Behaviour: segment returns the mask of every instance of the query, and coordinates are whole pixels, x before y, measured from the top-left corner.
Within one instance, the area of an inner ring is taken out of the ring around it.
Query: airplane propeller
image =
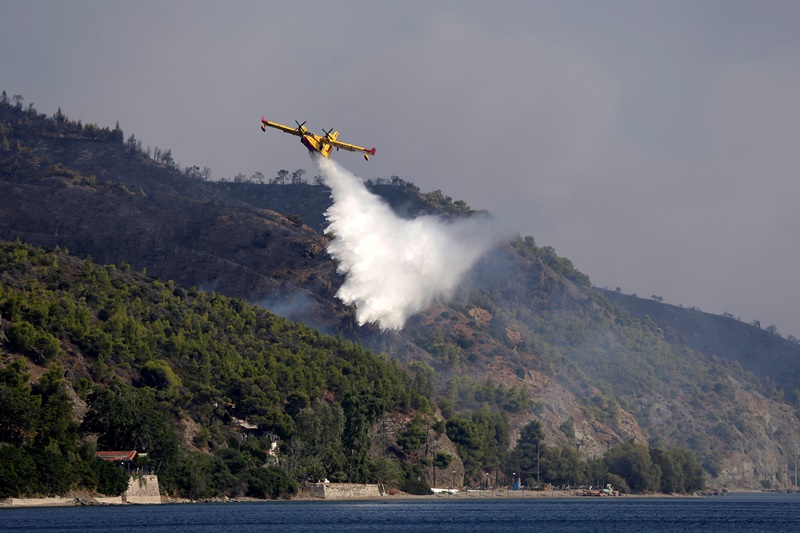
[[[295,122],[297,125],[297,131],[302,131],[302,127],[305,125],[306,121],[303,121],[303,123],[299,123],[296,119]]]
[[[325,130],[323,127],[322,130],[325,134],[325,137],[329,139],[330,139],[330,134],[333,130],[333,128],[329,129],[330,130]]]

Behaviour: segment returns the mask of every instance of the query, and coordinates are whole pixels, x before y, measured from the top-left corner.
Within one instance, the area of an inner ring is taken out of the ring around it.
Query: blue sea
[[[800,532],[800,494],[737,494],[721,497],[678,499],[603,498],[571,499],[532,498],[522,499],[451,499],[330,502],[322,501],[200,504],[0,509],[0,531],[118,532],[216,532],[220,531],[333,532],[494,532],[513,531],[574,532],[727,531],[738,532],[766,531],[773,532]]]

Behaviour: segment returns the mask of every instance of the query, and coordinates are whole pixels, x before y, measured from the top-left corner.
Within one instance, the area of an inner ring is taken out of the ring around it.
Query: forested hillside
[[[366,482],[375,477],[369,457],[368,429],[386,412],[416,412],[425,417],[432,413],[430,402],[420,393],[418,382],[395,363],[376,356],[349,341],[328,337],[246,303],[217,294],[188,290],[130,271],[128,267],[100,266],[59,253],[49,253],[21,244],[0,243],[0,310],[4,367],[0,422],[3,440],[17,446],[0,448],[7,459],[29,450],[33,465],[59,458],[40,479],[24,468],[4,472],[4,497],[18,489],[49,493],[63,491],[84,475],[81,469],[96,468],[90,439],[80,447],[81,435],[94,434],[100,449],[136,449],[149,454],[148,466],[156,468],[168,491],[179,490],[194,497],[214,495],[243,483],[242,492],[258,494],[260,483],[279,483],[288,487],[309,476]],[[273,442],[287,442],[285,451],[309,446],[303,439],[316,439],[325,434],[325,449],[285,454],[292,468],[264,473],[256,467],[266,463]],[[34,366],[45,374],[31,388],[26,368]],[[251,426],[259,430],[241,437],[234,431]],[[183,440],[173,425],[174,419],[181,420]],[[73,409],[84,418],[79,429],[73,416]],[[189,449],[217,451],[214,455],[197,454]]]
[[[322,480],[378,483],[416,493],[426,493],[438,470],[451,486],[462,483],[464,476],[488,467],[495,475],[495,483],[508,483],[507,471],[525,471],[535,458],[539,480],[562,485],[611,482],[624,491],[692,492],[706,486],[702,469],[690,450],[653,450],[631,441],[610,448],[602,459],[583,460],[574,447],[547,445],[541,422],[528,423],[512,450],[506,411],[517,412],[529,406],[526,396],[487,384],[479,388],[483,405],[470,415],[450,413],[446,421],[438,417],[426,395],[433,394],[432,367],[417,362],[413,373],[346,340],[328,337],[236,299],[186,289],[133,272],[127,267],[102,266],[58,252],[52,253],[21,243],[0,243],[0,497],[37,494],[61,494],[77,489],[116,495],[128,486],[124,471],[94,457],[96,450],[134,449],[147,454],[134,466],[158,473],[164,491],[193,498],[232,495],[276,497],[293,493],[300,482]],[[504,405],[499,412],[488,407],[493,403]]]
[[[359,345],[389,357],[381,363],[399,374],[404,392],[391,392],[386,409],[420,411],[424,418],[397,414],[392,438],[407,439],[382,448],[402,462],[411,461],[432,482],[434,446],[419,446],[419,432],[449,437],[436,446],[451,446],[442,454],[461,457],[467,480],[478,484],[487,471],[514,469],[530,481],[536,468],[529,458],[515,465],[509,462],[516,447],[526,443],[524,428],[540,423],[546,445],[555,450],[574,449],[578,461],[602,456],[616,447],[634,443],[659,449],[692,449],[712,483],[754,487],[788,487],[788,464],[800,450],[797,434],[797,373],[784,370],[797,346],[778,337],[759,337],[748,356],[732,341],[752,327],[734,320],[720,321],[710,335],[705,318],[688,309],[672,309],[654,301],[649,312],[593,288],[590,279],[549,246],[540,246],[529,236],[498,244],[478,263],[450,302],[439,302],[412,318],[400,333],[356,324],[354,311],[334,298],[342,281],[325,249],[331,236],[321,234],[330,200],[326,186],[298,171],[267,179],[262,172],[213,183],[210,169],[180,168],[168,150],[146,148],[132,135],[71,120],[59,112],[49,117],[6,101],[0,105],[0,192],[7,201],[0,213],[0,238],[68,249],[85,260],[90,255],[98,277],[146,271],[161,297],[151,301],[156,310],[140,310],[138,300],[94,308],[95,317],[126,335],[116,344],[103,335],[65,340],[61,331],[49,333],[59,342],[74,345],[74,349],[61,348],[61,356],[75,356],[87,379],[104,383],[103,369],[132,385],[150,387],[157,400],[196,421],[212,416],[207,405],[230,403],[253,411],[228,413],[232,417],[251,416],[263,430],[289,436],[297,418],[285,410],[292,392],[279,373],[290,362],[247,342],[266,342],[257,332],[284,320],[226,297],[238,297],[309,325],[304,336],[348,352],[367,353]],[[417,186],[395,177],[368,184],[404,217],[433,212],[449,217],[471,216],[473,209],[438,192],[421,194]],[[162,320],[160,331],[124,322],[146,313],[159,317],[179,301],[192,306],[226,302],[234,307],[216,318],[214,336],[203,320],[179,315]],[[320,396],[342,401],[341,392],[327,378],[317,381],[298,378],[310,403]],[[221,368],[232,372],[212,387],[223,395],[214,399],[197,384]],[[216,335],[225,336],[227,321],[247,333],[222,350]],[[148,376],[175,376],[174,385],[160,388]],[[557,479],[587,480],[583,467]],[[250,353],[275,358],[276,365],[248,360]],[[38,329],[33,342],[54,344]],[[441,410],[442,422],[431,411],[433,403]],[[214,439],[203,431],[199,446]],[[340,335],[334,340],[316,331]],[[419,394],[430,400],[424,408]]]

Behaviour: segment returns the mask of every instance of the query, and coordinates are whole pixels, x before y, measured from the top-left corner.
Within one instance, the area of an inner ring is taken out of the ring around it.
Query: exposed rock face
[[[469,310],[469,315],[474,319],[476,323],[480,325],[484,325],[490,323],[493,317],[489,312],[484,309],[478,307],[474,307]]]
[[[389,413],[371,429],[370,436],[372,444],[371,451],[373,457],[397,457],[401,459],[408,459],[410,455],[417,459],[422,458],[432,460],[440,453],[449,455],[453,458],[445,470],[438,469],[432,465],[426,467],[423,474],[428,485],[432,487],[440,487],[444,486],[455,487],[463,486],[465,481],[465,469],[462,461],[455,446],[444,431],[438,432],[433,426],[433,421],[428,420],[423,423],[422,428],[425,433],[425,439],[417,449],[412,452],[406,453],[398,443],[400,436],[412,424],[413,416],[397,413]]]
[[[526,379],[521,380],[535,400],[537,406],[534,412],[519,416],[520,426],[535,419],[541,420],[547,429],[546,441],[551,445],[563,445],[569,444],[577,446],[582,454],[587,457],[602,456],[610,446],[633,439],[638,442],[647,442],[645,434],[634,416],[620,407],[613,413],[601,419],[598,415],[587,412],[585,405],[578,397],[553,379],[537,371],[529,371]],[[574,436],[568,435],[558,429],[571,418],[574,424]],[[512,446],[515,444],[520,432],[516,431],[512,438]]]

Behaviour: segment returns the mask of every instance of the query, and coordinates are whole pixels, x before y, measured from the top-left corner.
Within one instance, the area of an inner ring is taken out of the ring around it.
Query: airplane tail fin
[[[264,116],[262,116],[261,121],[261,127],[262,131],[266,132],[266,125],[268,121],[266,120]]]

